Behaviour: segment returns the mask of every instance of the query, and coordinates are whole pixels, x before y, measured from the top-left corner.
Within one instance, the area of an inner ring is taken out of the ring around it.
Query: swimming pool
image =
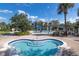
[[[63,45],[63,42],[55,39],[51,39],[37,40],[23,39],[18,39],[20,40],[15,40],[8,43],[9,45],[15,48],[15,52],[17,52],[15,54],[18,54],[20,56],[51,56],[56,54],[60,49],[57,47]],[[14,52],[13,51],[10,53],[14,54]]]

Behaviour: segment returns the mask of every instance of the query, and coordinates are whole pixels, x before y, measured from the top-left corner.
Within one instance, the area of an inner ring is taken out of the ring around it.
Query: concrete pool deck
[[[51,38],[55,39],[62,40],[67,43],[67,45],[73,49],[78,55],[79,53],[79,40],[78,42],[79,38],[79,37],[60,37],[48,36],[41,35],[41,36],[30,35],[26,35],[24,36],[0,36],[0,46],[3,46],[6,42],[18,39],[28,39],[39,40]],[[78,41],[75,41],[76,40]]]

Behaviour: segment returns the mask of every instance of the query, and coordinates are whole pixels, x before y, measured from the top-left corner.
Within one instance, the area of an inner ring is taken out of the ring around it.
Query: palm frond
[[[61,14],[63,12],[60,10],[59,9],[58,14]]]
[[[77,14],[79,17],[79,7],[77,10]]]
[[[57,10],[59,15],[60,14],[62,13],[62,8],[60,3],[59,6]]]
[[[57,8],[58,14],[61,14],[62,12],[66,14],[68,9],[73,7],[74,5],[74,3],[60,3],[58,9]]]

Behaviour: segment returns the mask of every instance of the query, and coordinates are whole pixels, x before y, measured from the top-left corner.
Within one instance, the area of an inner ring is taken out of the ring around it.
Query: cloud
[[[30,15],[29,13],[26,13],[28,17],[28,19],[34,22],[35,21],[42,20],[40,21],[46,22],[46,18],[40,18],[37,16]],[[19,10],[20,12],[18,13],[24,13],[25,15],[25,12],[21,10]]]
[[[6,22],[6,18],[0,16],[0,22]]]
[[[70,18],[66,21],[70,21],[72,23],[76,22],[77,19],[79,19],[79,17],[73,17],[71,18]]]
[[[33,22],[37,20],[38,20],[38,16],[28,16],[28,19],[32,21]]]
[[[28,12],[27,14],[28,18],[33,19],[39,18],[37,17],[39,16],[31,16]]]
[[[46,18],[40,18],[38,16],[32,16],[27,13],[29,19],[34,22],[34,21],[37,21],[40,20],[44,22],[46,22],[47,20]],[[48,20],[49,21],[49,20]]]
[[[18,10],[18,13],[21,14],[21,13],[26,14],[26,12],[22,10]]]
[[[27,12],[28,18],[28,19],[34,22],[35,21],[38,19],[38,16],[32,16],[28,13]]]
[[[29,18],[36,19],[34,18],[38,18],[38,16],[29,16]]]
[[[69,18],[68,22],[69,21],[72,23],[76,22],[76,18]]]
[[[43,18],[38,19],[44,22],[47,20]]]
[[[6,18],[0,16],[0,18],[1,20],[6,19]]]
[[[22,10],[18,10],[18,14],[24,13],[22,14],[27,14],[29,20],[31,21],[35,21],[38,17],[39,16],[32,16],[28,13]]]
[[[0,10],[0,13],[13,13],[13,11],[9,10]]]

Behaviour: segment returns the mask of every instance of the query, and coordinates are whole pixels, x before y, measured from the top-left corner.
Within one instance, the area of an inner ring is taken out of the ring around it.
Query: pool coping
[[[63,48],[67,49],[71,48],[67,46],[67,43],[62,40],[58,39],[53,39],[55,38],[50,39],[52,38],[48,38],[46,39],[39,40],[29,39],[19,39],[20,40],[24,40],[35,41],[41,41],[51,39],[52,41],[52,39],[63,42],[63,44],[58,46],[58,48],[62,49]],[[9,43],[14,41],[18,41],[19,40],[18,39],[14,39],[16,40],[12,40],[8,41],[4,44],[2,49],[0,49],[0,51],[4,51],[11,48],[13,48],[15,47],[11,47],[9,44]]]

